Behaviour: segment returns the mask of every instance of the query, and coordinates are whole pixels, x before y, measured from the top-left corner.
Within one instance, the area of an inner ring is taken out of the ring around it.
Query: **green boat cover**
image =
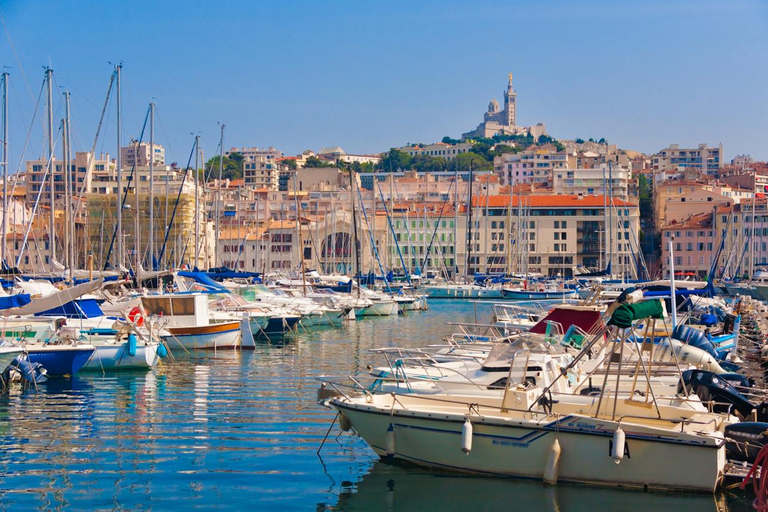
[[[633,304],[624,304],[618,307],[613,313],[607,325],[614,325],[621,328],[629,328],[634,320],[649,318],[662,319],[664,310],[663,306],[660,299],[656,299]]]

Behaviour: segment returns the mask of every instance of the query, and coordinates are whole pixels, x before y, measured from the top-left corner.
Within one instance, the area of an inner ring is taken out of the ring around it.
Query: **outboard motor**
[[[12,374],[15,373],[31,384],[37,384],[47,382],[47,371],[38,363],[33,363],[28,360],[25,355],[21,357],[17,357],[7,368],[3,376],[7,382],[15,380]]]
[[[703,350],[710,354],[714,359],[719,359],[714,346],[703,331],[681,324],[675,328],[672,334],[672,338]]]
[[[750,462],[754,461],[758,453],[768,441],[768,423],[764,422],[742,422],[734,424],[725,427],[726,448],[726,457],[730,460]]]
[[[747,418],[756,407],[748,400],[732,385],[719,375],[704,370],[688,370],[683,373],[683,380],[688,390],[696,393],[702,402],[715,401],[713,410],[720,413],[735,412],[742,418]],[[682,383],[678,383],[678,393],[683,392]]]

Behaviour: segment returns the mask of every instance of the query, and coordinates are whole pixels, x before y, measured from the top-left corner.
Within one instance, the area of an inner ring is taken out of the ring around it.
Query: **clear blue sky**
[[[59,84],[72,92],[73,129],[79,151],[91,147],[113,62],[123,60],[124,137],[138,136],[149,100],[155,98],[159,120],[157,137],[167,147],[167,160],[186,163],[194,133],[201,134],[207,157],[217,149],[219,120],[227,125],[226,147],[246,145],[275,146],[287,154],[339,144],[348,152],[377,152],[410,142],[431,142],[475,128],[492,96],[501,101],[508,71],[513,72],[518,93],[518,124],[545,122],[551,135],[559,138],[602,137],[625,148],[652,153],[670,144],[724,143],[727,160],[741,153],[768,160],[768,3],[763,0],[603,1],[598,2],[540,1],[265,2],[237,1],[89,2],[1,0],[0,66],[8,66],[11,74],[11,152],[13,169],[18,163],[43,77],[43,67],[50,62]],[[114,104],[98,149],[115,154]],[[26,158],[43,154],[42,124],[37,119]]]

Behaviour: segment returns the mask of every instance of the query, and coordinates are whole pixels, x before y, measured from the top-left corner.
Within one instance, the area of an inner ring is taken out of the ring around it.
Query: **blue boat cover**
[[[206,272],[194,271],[180,271],[177,275],[191,279],[207,288],[210,293],[230,293],[230,290],[224,287],[210,278]]]
[[[16,294],[14,295],[4,296],[0,296],[0,310],[11,309],[9,308],[20,307],[30,303],[31,302],[31,298],[29,294]]]
[[[90,298],[83,299],[81,298],[63,304],[55,308],[35,314],[35,316],[63,316],[67,318],[92,318],[99,317],[104,315],[96,299]]]

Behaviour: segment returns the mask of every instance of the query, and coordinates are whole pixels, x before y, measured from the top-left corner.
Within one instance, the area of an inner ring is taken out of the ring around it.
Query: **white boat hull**
[[[201,327],[181,328],[168,328],[171,334],[163,336],[168,347],[172,350],[180,348],[188,350],[209,349],[229,349],[239,347],[241,342],[241,328],[239,322],[227,322],[229,323],[215,324]]]
[[[159,360],[157,352],[158,348],[158,344],[152,344],[146,345],[141,343],[137,344],[135,355],[131,356],[129,352],[128,341],[121,344],[113,344],[95,345],[96,350],[83,368],[83,370],[92,370],[99,371],[103,370],[132,369],[148,369],[156,365]]]
[[[399,308],[396,302],[392,301],[377,301],[369,306],[359,308],[355,308],[355,313],[356,317],[375,316],[388,316],[397,315],[399,312]]]
[[[601,485],[615,485],[650,489],[713,492],[719,485],[725,462],[725,453],[723,440],[710,439],[711,443],[705,446],[691,437],[666,435],[670,431],[639,426],[623,424],[627,441],[623,460],[617,465],[611,455],[611,442],[618,423],[581,416],[566,415],[558,421],[553,417],[538,422],[519,418],[473,418],[472,449],[467,455],[462,450],[462,428],[468,411],[433,414],[410,410],[398,410],[394,415],[372,405],[335,400],[331,403],[347,418],[354,429],[379,456],[397,458],[421,465],[468,472],[542,480],[553,441],[558,439],[561,449],[558,471],[559,481]],[[387,454],[387,431],[391,423],[394,433],[394,454]]]

